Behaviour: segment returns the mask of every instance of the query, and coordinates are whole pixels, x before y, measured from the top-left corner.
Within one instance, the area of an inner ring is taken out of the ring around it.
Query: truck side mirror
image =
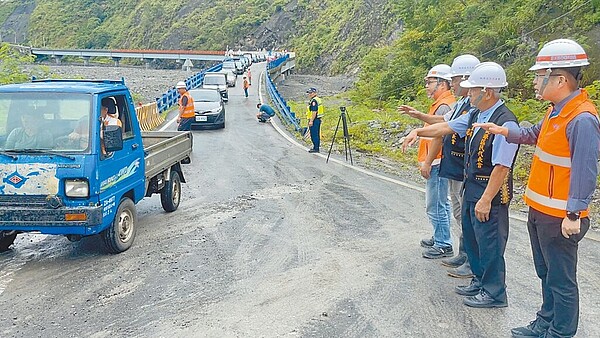
[[[106,152],[111,152],[118,151],[123,149],[123,140],[122,127],[115,125],[110,125],[105,127],[103,134],[103,140]]]

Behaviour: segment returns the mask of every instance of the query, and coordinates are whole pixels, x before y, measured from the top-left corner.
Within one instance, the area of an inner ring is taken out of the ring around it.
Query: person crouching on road
[[[180,95],[179,102],[179,115],[177,119],[178,126],[177,131],[187,131],[191,130],[191,126],[195,119],[195,112],[194,103],[193,99],[187,90],[185,82],[181,81],[177,83],[176,87]]]
[[[260,110],[256,116],[259,122],[266,122],[272,117],[275,115],[275,110],[274,112],[273,108],[266,104],[264,104],[258,103],[256,107]]]
[[[495,308],[508,306],[505,282],[505,265],[504,254],[508,237],[509,222],[508,209],[512,194],[512,170],[518,149],[517,145],[508,143],[502,135],[494,135],[474,126],[475,122],[493,122],[500,125],[518,127],[517,119],[500,98],[500,90],[507,86],[505,71],[499,64],[491,62],[485,62],[478,65],[467,80],[461,82],[460,86],[468,89],[471,104],[474,108],[469,113],[449,122],[439,123],[413,130],[404,140],[403,149],[415,142],[418,136],[435,137],[456,133],[465,137],[465,176],[462,213],[463,236],[465,250],[475,276],[467,286],[456,286],[455,291],[464,297],[463,302],[466,306],[481,308]]]
[[[598,171],[597,163],[600,145],[600,125],[597,109],[590,100],[586,91],[579,88],[582,67],[589,64],[585,51],[577,42],[566,39],[558,39],[545,44],[538,54],[535,65],[529,69],[535,72],[533,84],[538,98],[552,102],[541,122],[529,128],[500,127],[490,123],[478,125],[491,133],[504,135],[509,142],[536,145],[524,199],[529,208],[528,229],[536,273],[541,281],[543,302],[535,320],[526,326],[514,328],[510,331],[514,337],[573,337],[577,332],[579,316],[579,295],[577,279],[578,244],[589,229],[590,223],[588,208],[595,190]]]
[[[448,179],[439,176],[441,153],[441,147],[434,149],[430,148],[431,139],[421,138],[419,145],[418,158],[421,174],[427,181],[426,188],[426,210],[429,220],[433,227],[433,237],[421,240],[421,244],[425,249],[421,255],[426,258],[433,259],[453,256],[453,250],[450,229],[450,204],[448,200]],[[450,82],[451,66],[440,64],[431,68],[425,78],[425,86],[428,97],[434,99],[429,109],[428,116],[437,116],[441,118],[452,110],[451,107],[456,101],[450,90]],[[400,110],[405,112],[416,111],[413,107],[400,105]],[[425,122],[425,126],[430,125]]]
[[[313,148],[308,151],[310,153],[319,153],[320,149],[320,134],[321,120],[324,114],[324,108],[322,104],[322,100],[317,95],[317,88],[311,87],[307,92],[309,99],[309,104],[307,108],[307,114],[309,117],[308,126],[310,133],[311,140],[313,144]]]

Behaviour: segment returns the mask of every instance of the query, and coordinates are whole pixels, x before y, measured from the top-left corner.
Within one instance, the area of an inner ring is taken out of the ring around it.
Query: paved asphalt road
[[[503,309],[474,309],[465,307],[453,289],[465,281],[449,278],[438,261],[422,259],[419,240],[431,234],[424,210],[424,193],[378,179],[310,154],[286,141],[270,124],[256,123],[257,81],[264,65],[254,65],[254,78],[250,99],[243,98],[241,85],[230,89],[226,129],[195,131],[192,164],[185,166],[182,206],[174,213],[163,212],[157,195],[138,204],[138,234],[132,249],[119,255],[104,254],[93,237],[74,244],[61,237],[21,235],[12,251],[0,255],[0,337],[439,337],[509,337],[509,329],[531,321],[540,303],[540,286],[533,267],[525,224],[513,220],[506,255],[510,307]],[[586,239],[580,246],[579,278],[581,293],[581,315],[578,337],[600,337],[600,272],[600,243]]]

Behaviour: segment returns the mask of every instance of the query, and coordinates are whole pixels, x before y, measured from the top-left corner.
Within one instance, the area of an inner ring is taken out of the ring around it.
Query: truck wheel
[[[0,231],[0,252],[4,252],[8,250],[9,250],[9,248],[13,243],[17,235],[17,234],[18,233],[14,232],[11,234],[7,235],[5,234],[10,233],[7,231]]]
[[[171,212],[175,211],[178,207],[180,202],[181,194],[181,182],[180,177],[178,171],[172,170],[170,175],[170,179],[165,185],[161,191],[161,202],[163,209],[167,212]]]
[[[136,214],[135,205],[131,199],[127,198],[123,198],[120,203],[111,226],[110,226],[101,233],[107,250],[112,253],[119,253],[125,251],[130,248],[134,240],[136,233]]]

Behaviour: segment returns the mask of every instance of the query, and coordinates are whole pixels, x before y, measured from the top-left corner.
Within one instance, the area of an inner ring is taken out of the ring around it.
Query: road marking
[[[330,157],[330,161],[334,162],[343,166],[382,180],[418,191],[425,193],[425,189],[421,187],[382,175],[370,171],[362,168],[351,165],[343,161],[335,159]],[[277,124],[273,118],[271,120],[271,125],[275,128],[278,133],[291,143],[307,151],[309,149],[292,138]],[[586,238],[599,242],[600,242],[600,233],[596,233],[595,231],[590,229],[586,234]],[[262,90],[263,81],[262,81],[265,71],[263,70],[260,74],[259,89],[259,94],[260,102],[263,103]],[[527,217],[510,213],[509,216],[512,219],[527,223]],[[314,153],[309,156],[319,156],[325,159],[327,158],[324,154]]]
[[[159,129],[159,131],[163,131],[165,130],[172,124],[177,120],[178,115],[176,116],[172,119],[169,122]]]
[[[359,167],[354,166],[337,159],[330,157],[329,161],[336,163],[343,166],[357,171],[373,177],[415,190],[425,193],[425,189],[421,187],[411,184],[407,183],[379,174],[370,171]],[[275,128],[278,133],[291,143],[304,150],[308,151],[308,148],[298,142],[294,139],[275,122],[274,119],[271,119],[271,125]],[[259,94],[260,102],[264,103],[262,94],[263,78],[265,73],[263,69],[260,75],[259,88]],[[314,153],[309,156],[319,156],[326,160],[327,156],[323,154],[318,153]]]

